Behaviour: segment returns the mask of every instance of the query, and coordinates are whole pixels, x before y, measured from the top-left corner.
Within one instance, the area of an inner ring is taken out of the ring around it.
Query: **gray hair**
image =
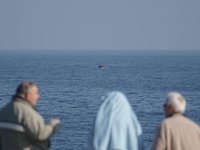
[[[183,114],[185,110],[186,106],[186,101],[180,93],[174,92],[170,92],[169,94],[168,92],[166,103],[167,105],[171,105],[170,104],[174,106],[174,111],[180,113],[182,113]]]
[[[25,97],[25,96],[30,89],[32,87],[36,85],[32,82],[26,81],[24,82],[22,82],[18,87],[16,91],[16,95],[21,95],[19,96]]]

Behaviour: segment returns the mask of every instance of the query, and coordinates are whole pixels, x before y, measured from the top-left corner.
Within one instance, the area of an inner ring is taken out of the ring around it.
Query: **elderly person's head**
[[[186,101],[180,93],[175,92],[172,92],[168,93],[166,101],[164,107],[165,112],[165,116],[168,117],[173,114],[175,113],[179,113],[183,114],[185,110],[186,106]]]
[[[39,98],[38,89],[36,85],[32,82],[24,81],[26,82],[22,82],[18,87],[16,91],[16,95],[21,97],[25,99],[31,103],[31,104],[36,105],[37,101]]]

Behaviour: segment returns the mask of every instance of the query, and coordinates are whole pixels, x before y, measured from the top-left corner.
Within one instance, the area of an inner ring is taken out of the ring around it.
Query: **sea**
[[[186,116],[200,125],[200,51],[190,50],[113,50],[0,50],[0,109],[10,102],[11,98],[15,93],[17,87],[23,81],[32,81],[38,85],[40,97],[36,105],[38,112],[43,116],[46,123],[52,118],[57,118],[61,120],[61,128],[59,132],[51,138],[51,150],[84,150],[87,146],[87,138],[90,131],[97,112],[102,102],[101,97],[111,91],[120,91],[124,93],[128,99],[134,112],[135,112],[142,127],[143,133],[143,138],[145,149],[150,149],[153,140],[155,128],[164,118],[163,105],[165,101],[167,93],[173,91],[180,92],[187,101]],[[98,65],[105,65],[105,68],[99,68]]]

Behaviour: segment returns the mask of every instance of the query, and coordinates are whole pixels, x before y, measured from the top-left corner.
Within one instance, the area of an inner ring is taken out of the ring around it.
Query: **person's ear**
[[[28,91],[25,95],[25,99],[28,99],[29,95],[29,93]]]
[[[172,105],[170,105],[169,112],[171,114],[175,113],[174,112],[174,106]]]

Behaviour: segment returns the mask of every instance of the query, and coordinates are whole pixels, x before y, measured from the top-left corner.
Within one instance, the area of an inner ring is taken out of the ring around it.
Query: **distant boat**
[[[99,65],[99,68],[105,68],[105,65]]]

